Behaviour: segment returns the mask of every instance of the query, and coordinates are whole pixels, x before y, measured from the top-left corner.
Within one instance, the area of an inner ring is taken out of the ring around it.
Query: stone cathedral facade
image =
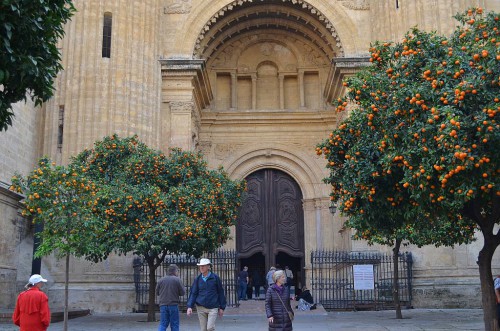
[[[19,214],[20,196],[9,191],[10,180],[15,171],[26,174],[33,168],[38,158],[46,154],[60,164],[103,137],[115,133],[121,136],[136,135],[150,147],[166,151],[173,146],[202,151],[212,167],[223,166],[233,179],[247,179],[249,191],[238,226],[234,228],[226,248],[236,249],[244,263],[260,263],[266,269],[281,259],[301,270],[302,285],[307,285],[311,250],[367,251],[388,249],[350,240],[349,229],[343,228],[341,215],[329,213],[329,187],[321,181],[327,174],[324,159],[315,155],[314,148],[342,120],[329,104],[343,92],[341,80],[368,64],[368,48],[374,40],[399,41],[412,26],[449,35],[457,24],[451,16],[472,6],[500,12],[499,0],[74,0],[77,12],[65,29],[66,35],[59,45],[64,69],[55,81],[55,96],[40,108],[28,103],[15,105],[14,125],[0,135],[0,266],[1,308],[13,308],[18,291],[30,276],[34,229]],[[478,242],[453,248],[406,247],[414,256],[413,307],[480,307],[478,267],[475,262],[482,243]],[[91,308],[97,311],[132,311],[135,303],[132,256],[111,256],[99,264],[71,260],[70,291],[70,308]],[[61,307],[64,287],[64,262],[46,256],[42,261],[42,274],[50,280],[47,289],[52,307]],[[497,252],[493,264],[494,272],[500,270],[500,256]]]

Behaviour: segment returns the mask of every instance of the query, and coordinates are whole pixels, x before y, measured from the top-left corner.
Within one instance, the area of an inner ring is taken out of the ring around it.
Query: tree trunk
[[[395,305],[396,315],[396,319],[403,319],[402,315],[399,294],[399,253],[402,240],[397,238],[395,245],[393,249],[393,281],[392,285],[393,295],[393,300]]]
[[[63,330],[66,331],[68,330],[68,307],[69,289],[69,285],[68,287],[69,281],[69,271],[70,255],[68,252],[66,255],[66,260],[65,281],[64,302],[64,315]]]
[[[156,271],[157,267],[154,262],[154,258],[145,257],[148,263],[149,271],[149,279],[148,302],[148,309],[147,322],[151,322],[155,321],[155,310],[156,306],[155,301],[156,293]]]
[[[493,279],[491,265],[492,258],[496,248],[496,246],[492,245],[490,240],[487,239],[488,235],[484,234],[484,243],[483,247],[479,253],[478,260],[481,288],[482,299],[483,315],[485,330],[498,330],[496,304],[496,300],[493,283]]]
[[[495,230],[495,224],[500,224],[500,197],[494,196],[489,203],[478,199],[470,201],[464,208],[463,213],[468,217],[477,223],[483,235],[484,243],[482,248],[479,253],[477,262],[479,269],[483,314],[483,318],[485,330],[491,330],[496,331],[500,330],[498,323],[498,319],[496,305],[496,298],[494,288],[494,284],[491,266],[492,259],[496,249],[500,244],[500,230]]]

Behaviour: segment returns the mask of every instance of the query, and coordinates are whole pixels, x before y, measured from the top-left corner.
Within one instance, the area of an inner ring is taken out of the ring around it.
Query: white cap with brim
[[[34,285],[41,282],[47,282],[47,279],[44,279],[41,275],[37,274],[33,274],[29,279],[29,283],[33,285]]]
[[[202,258],[199,263],[196,264],[199,266],[209,265],[211,264],[210,260],[206,258]]]

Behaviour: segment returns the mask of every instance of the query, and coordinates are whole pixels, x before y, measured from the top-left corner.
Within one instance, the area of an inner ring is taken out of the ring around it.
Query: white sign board
[[[354,285],[354,290],[374,290],[374,278],[373,265],[369,264],[363,265],[353,265]]]

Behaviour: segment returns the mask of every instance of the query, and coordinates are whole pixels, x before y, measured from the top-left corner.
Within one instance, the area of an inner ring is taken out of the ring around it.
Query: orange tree
[[[155,288],[156,284],[155,270],[161,265],[167,253],[184,253],[198,257],[206,252],[212,252],[223,244],[229,237],[229,227],[235,224],[244,187],[243,182],[233,181],[221,170],[209,170],[201,154],[173,149],[168,156],[149,148],[135,137],[123,138],[114,135],[95,143],[94,148],[80,153],[73,161],[85,174],[99,185],[100,189],[93,204],[92,211],[104,220],[105,235],[102,239],[114,250],[120,253],[132,252],[143,257],[149,266],[149,298],[148,321],[154,321]]]
[[[500,148],[498,120],[500,105],[500,23],[498,14],[474,8],[456,17],[460,24],[449,39],[413,28],[400,43],[375,43],[370,50],[372,65],[344,83],[348,90],[347,98],[337,100],[337,111],[345,111],[349,100],[357,105],[348,119],[317,148],[317,154],[324,154],[328,161],[330,176],[327,181],[332,184],[331,198],[348,218],[348,225],[356,229],[356,236],[375,242],[391,244],[396,242],[398,237],[418,245],[431,243],[449,245],[467,242],[473,229],[478,228],[483,235],[484,243],[478,258],[486,330],[492,328],[496,314],[491,269],[491,260],[496,248],[500,243],[500,233],[493,227],[499,223],[499,201],[498,164]]]
[[[67,330],[68,308],[69,260],[70,255],[87,258],[96,261],[103,260],[109,253],[109,248],[100,240],[104,232],[101,224],[101,220],[92,213],[90,207],[97,190],[95,184],[85,177],[83,173],[71,167],[55,166],[48,158],[43,158],[38,161],[38,166],[26,177],[18,175],[13,177],[11,189],[25,195],[23,215],[31,218],[34,224],[41,224],[41,231],[35,234],[42,240],[34,255],[38,257],[49,255],[54,252],[58,258],[65,257],[66,261],[65,284],[64,322],[64,329]]]

